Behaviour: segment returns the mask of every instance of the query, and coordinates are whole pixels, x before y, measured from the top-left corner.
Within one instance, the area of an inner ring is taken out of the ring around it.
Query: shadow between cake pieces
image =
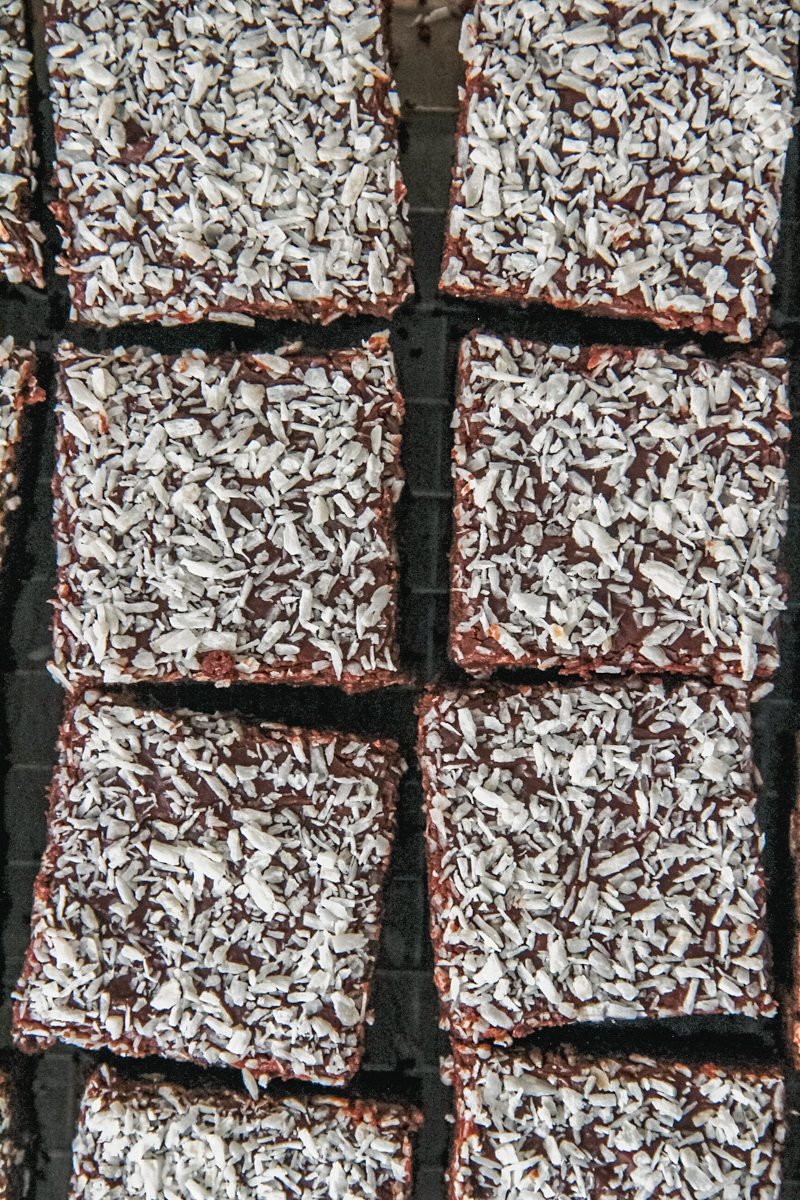
[[[587,1058],[569,1048],[547,1055],[536,1049],[507,1050],[455,1046],[456,1121],[450,1175],[450,1200],[506,1200],[523,1195],[548,1200],[577,1196],[600,1200],[657,1196],[662,1200],[778,1200],[781,1184],[781,1153],[786,1134],[784,1119],[784,1083],[779,1071],[771,1067],[686,1064],[631,1055],[619,1060]]]
[[[35,380],[36,356],[32,350],[18,345],[10,337],[0,340],[0,569],[3,564],[9,541],[9,519],[19,506],[18,486],[19,480],[19,460],[25,429],[27,406],[44,400],[44,393]]]
[[[397,132],[399,105],[390,75],[383,0],[331,0],[327,3],[266,0],[237,5],[218,0],[161,0],[144,6],[134,0],[47,0],[47,26],[50,81],[55,123],[54,212],[64,244],[57,269],[67,276],[74,319],[107,326],[134,320],[176,324],[210,318],[248,324],[256,317],[327,321],[345,315],[389,316],[413,291],[406,191],[400,172]]]
[[[30,945],[15,998],[13,1035],[19,1047],[31,1053],[61,1042],[136,1057],[151,1055],[242,1069],[250,1082],[277,1076],[330,1084],[346,1083],[360,1063],[382,913],[381,891],[394,832],[397,789],[404,765],[393,742],[366,742],[346,734],[244,724],[234,717],[143,711],[120,700],[89,693],[68,711],[61,729],[50,804],[47,845],[35,886]]]
[[[535,301],[620,317],[645,318],[667,328],[686,327],[746,342],[762,333],[769,319],[785,160],[794,124],[795,75],[800,11],[788,0],[715,0],[711,3],[607,0],[479,0],[464,21],[461,45],[468,73],[461,103],[441,287],[455,296],[526,304]]]
[[[765,915],[765,894],[752,780],[749,700],[745,690],[711,688],[700,682],[667,683],[632,679],[623,685],[579,684],[431,691],[421,701],[418,751],[425,801],[431,932],[442,1025],[456,1041],[505,1043],[545,1027],[572,1023],[730,1013],[752,1018],[775,1016]]]
[[[127,1079],[105,1066],[90,1077],[84,1094],[74,1146],[70,1200],[150,1200],[158,1194],[181,1200],[263,1200],[268,1196],[346,1197],[356,1200],[405,1200],[412,1190],[412,1137],[422,1122],[416,1110],[389,1103],[316,1097],[250,1098],[214,1086],[186,1089],[157,1078]]]
[[[36,155],[33,144],[33,132],[30,117],[29,93],[32,71],[32,56],[27,45],[25,14],[22,0],[4,0],[0,14],[0,277],[12,284],[28,283],[43,289],[42,250],[43,234],[38,224],[32,217],[32,195],[35,185]]]
[[[54,623],[54,674],[69,687],[148,680],[328,684],[355,691],[398,681],[397,616],[397,562],[393,510],[403,485],[400,450],[403,401],[397,390],[393,358],[385,335],[376,335],[359,348],[312,356],[291,348],[276,354],[211,355],[199,350],[168,358],[136,349],[94,354],[63,344],[59,351],[54,530],[59,561]]]
[[[461,344],[452,471],[455,491],[451,578],[450,650],[453,660],[472,674],[485,675],[498,667],[553,668],[584,675],[597,671],[665,671],[711,676],[724,684],[769,677],[778,666],[777,624],[787,596],[781,546],[788,518],[787,445],[790,430],[786,362],[778,340],[767,338],[760,348],[715,361],[697,351],[603,346],[568,348],[474,333]]]

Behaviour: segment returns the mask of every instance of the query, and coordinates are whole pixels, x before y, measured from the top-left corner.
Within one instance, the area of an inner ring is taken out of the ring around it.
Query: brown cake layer
[[[33,1052],[56,1041],[138,1057],[150,1055],[242,1068],[257,1077],[285,1076],[338,1085],[351,1077],[359,1066],[381,919],[381,890],[393,834],[397,787],[403,766],[393,742],[366,743],[352,736],[251,725],[227,717],[142,711],[123,702],[90,693],[65,716],[51,798],[48,840],[36,886],[31,941],[16,999],[14,1026],[18,1045]]]
[[[747,693],[687,681],[675,686],[633,679],[622,685],[571,685],[430,691],[421,702],[418,752],[425,794],[431,928],[443,1026],[458,1040],[507,1042],[547,1026],[581,1022],[719,1014],[772,1017],[778,1009],[772,996],[759,832],[752,785],[751,732]]]
[[[776,1200],[780,1192],[782,1146],[785,1138],[783,1078],[775,1069],[688,1065],[633,1056],[618,1061],[586,1058],[570,1050],[546,1055],[535,1049],[514,1051],[455,1047],[455,1076],[457,1111],[450,1184],[450,1200],[492,1200],[499,1195],[516,1194],[554,1200],[573,1195],[592,1200],[652,1196],[664,1200],[707,1200],[711,1197],[747,1197],[751,1200]]]
[[[358,349],[311,356],[292,349],[275,354],[210,355],[200,350],[169,358],[136,349],[94,354],[64,344],[60,350],[57,450],[54,480],[58,583],[54,628],[54,669],[67,686],[152,680],[195,680],[329,684],[355,691],[397,681],[397,557],[394,538],[394,505],[401,491],[400,438],[403,408],[387,338],[378,334]]]
[[[459,124],[441,287],[455,296],[526,303],[536,301],[608,315],[649,319],[667,328],[686,327],[746,341],[762,332],[769,317],[785,158],[793,127],[794,81],[800,13],[788,0],[735,0],[698,6],[629,0],[591,4],[569,0],[478,0],[465,22],[461,41],[468,68]]]
[[[49,63],[55,115],[57,199],[52,206],[63,237],[59,269],[68,277],[74,319],[107,326],[133,320],[175,324],[210,318],[250,323],[253,317],[329,321],[343,314],[389,316],[413,290],[405,189],[400,172],[396,124],[399,111],[389,72],[382,0],[339,0],[335,3],[260,0],[244,5],[208,0],[162,0],[144,5],[135,0],[48,0]]]
[[[720,362],[689,351],[600,346],[569,349],[474,332],[461,346],[453,460],[455,499],[452,558],[451,653],[457,663],[476,675],[504,666],[551,668],[584,675],[597,670],[666,671],[710,675],[722,682],[772,675],[778,664],[777,621],[787,592],[779,554],[789,512],[785,446],[789,436],[787,368],[779,342]]]

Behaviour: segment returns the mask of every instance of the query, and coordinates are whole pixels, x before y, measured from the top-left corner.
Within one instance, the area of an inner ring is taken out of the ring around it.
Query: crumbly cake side
[[[667,671],[711,676],[724,684],[772,675],[778,664],[777,623],[787,593],[780,549],[788,518],[787,444],[789,437],[787,366],[782,345],[772,338],[750,353],[713,361],[692,348],[681,352],[650,348],[550,346],[475,332],[462,343],[458,378],[453,465],[455,490],[450,645],[454,660],[474,675],[505,665],[587,674],[597,671]]]
[[[359,348],[318,356],[290,348],[277,354],[207,354],[199,349],[171,358],[136,349],[94,354],[64,344],[59,351],[58,422],[54,481],[58,579],[54,624],[54,670],[68,687],[147,680],[327,684],[355,691],[399,681],[394,507],[403,486],[400,450],[403,407],[387,337],[377,334]]]
[[[451,1200],[494,1200],[523,1194],[541,1200],[558,1200],[567,1195],[596,1200],[618,1197],[658,1196],[662,1200],[708,1200],[713,1197],[778,1200],[781,1178],[781,1151],[785,1138],[783,1077],[775,1068],[744,1068],[657,1061],[634,1054],[618,1061],[586,1058],[568,1048],[560,1053],[543,1054],[536,1049],[512,1051],[455,1047],[456,1125],[450,1176]]]
[[[19,506],[18,488],[19,452],[24,432],[26,406],[44,400],[44,394],[35,379],[36,357],[32,350],[16,345],[11,337],[0,340],[0,567],[8,546],[8,519]]]
[[[192,5],[166,0],[144,6],[134,0],[48,0],[48,41],[56,136],[54,211],[64,246],[58,269],[68,277],[74,319],[106,326],[133,320],[176,324],[209,318],[251,323],[254,317],[328,321],[343,315],[389,316],[413,291],[406,191],[400,172],[397,127],[399,106],[390,77],[382,0],[334,0],[330,3],[259,0],[244,5],[202,0]]]
[[[403,766],[394,742],[364,742],[349,735],[245,724],[232,717],[146,711],[89,692],[64,718],[51,796],[47,846],[35,887],[31,939],[15,1000],[14,1037],[20,1047],[32,1053],[60,1041],[140,1058],[149,1054],[247,1070],[257,1079],[281,1076],[341,1085],[355,1073],[360,1061],[382,915],[381,891],[394,831],[397,789]]]
[[[31,78],[32,56],[27,47],[23,0],[4,0],[0,13],[0,276],[12,284],[29,283],[40,288],[44,287],[42,252],[43,233],[30,214],[37,159],[34,151],[28,92]]]
[[[354,1100],[291,1097],[250,1099],[223,1088],[184,1088],[157,1078],[125,1079],[106,1066],[90,1077],[84,1094],[74,1146],[71,1200],[151,1200],[154,1190],[178,1200],[197,1200],[201,1196],[224,1200],[262,1200],[266,1195],[289,1194],[316,1200],[346,1195],[354,1200],[404,1200],[411,1192],[412,1138],[422,1119],[415,1110],[388,1103]]]
[[[453,295],[526,304],[536,300],[606,315],[648,319],[668,328],[686,327],[747,342],[761,334],[769,318],[785,156],[791,138],[800,11],[794,0],[716,0],[699,8],[690,2],[553,0],[479,0],[463,24],[462,49],[468,68],[462,100],[441,286]]]
[[[765,896],[752,778],[749,704],[743,689],[710,689],[706,683],[688,681],[675,685],[632,679],[623,684],[431,690],[421,702],[418,751],[423,781],[434,968],[444,1028],[458,1040],[507,1042],[552,1025],[715,1014],[774,1016]]]

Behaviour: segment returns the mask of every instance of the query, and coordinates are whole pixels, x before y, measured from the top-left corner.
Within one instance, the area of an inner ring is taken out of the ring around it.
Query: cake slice
[[[20,1110],[19,1097],[11,1074],[5,1070],[0,1070],[0,1200],[23,1200],[28,1191],[29,1175],[27,1160],[30,1138]]]
[[[32,56],[27,46],[23,0],[4,0],[0,13],[0,277],[13,284],[29,283],[39,288],[44,287],[42,260],[43,233],[32,216],[32,195],[35,185],[36,154],[34,150],[29,101]]]
[[[388,863],[402,762],[393,742],[365,742],[350,735],[244,724],[231,717],[149,711],[91,693],[67,713],[59,738],[59,757],[52,788],[47,846],[37,878],[30,944],[16,998],[13,1033],[21,1048],[34,1052],[60,1041],[135,1057],[150,1055],[239,1068],[258,1078],[293,1077],[328,1084],[344,1084],[359,1066],[381,922],[381,887]]]
[[[412,1137],[422,1120],[417,1111],[393,1104],[356,1100],[296,1097],[249,1099],[231,1091],[210,1086],[187,1089],[156,1078],[126,1079],[104,1066],[90,1077],[83,1099],[73,1151],[73,1174],[69,1200],[150,1200],[156,1195],[178,1200],[212,1197],[216,1200],[260,1200],[277,1195],[322,1198],[345,1195],[353,1200],[405,1200],[411,1193]]]
[[[42,401],[45,395],[36,383],[36,356],[32,350],[15,345],[12,337],[0,340],[0,567],[5,557],[9,540],[9,518],[18,508],[19,459],[23,440],[27,405]]]
[[[770,339],[757,351],[714,361],[699,352],[605,346],[567,348],[474,333],[461,345],[453,469],[455,490],[450,647],[453,660],[475,675],[501,667],[554,668],[584,675],[596,671],[665,671],[712,676],[725,683],[771,676],[778,664],[777,622],[787,593],[780,551],[788,514],[786,447],[789,435],[787,368],[780,344]]]
[[[403,409],[387,337],[378,334],[359,348],[318,355],[289,350],[276,354],[208,354],[197,349],[171,358],[134,348],[96,354],[63,344],[59,352],[58,419],[54,482],[58,580],[54,622],[55,672],[69,688],[94,683],[192,680],[333,685],[356,691],[397,681],[397,557],[394,536],[394,506],[401,492],[400,437]]]
[[[781,1152],[785,1136],[783,1078],[775,1069],[692,1065],[633,1056],[617,1061],[584,1057],[571,1050],[543,1055],[538,1049],[512,1051],[455,1047],[456,1124],[450,1178],[452,1200],[492,1200],[499,1195],[524,1195],[534,1200],[571,1196],[594,1200],[622,1197],[658,1196],[662,1200],[737,1200],[778,1200],[781,1178]]]
[[[467,61],[441,281],[442,289],[458,297],[526,303],[539,300],[560,307],[620,317],[644,318],[665,327],[717,332],[743,342],[760,335],[769,318],[785,159],[794,124],[795,75],[800,10],[788,0],[715,0],[711,3],[670,5],[634,0],[587,4],[581,0],[478,0],[463,26],[462,47]]]
[[[674,685],[632,679],[623,684],[455,690],[428,693],[421,703],[418,753],[425,794],[431,929],[443,1025],[456,1040],[506,1042],[545,1027],[569,1023],[718,1014],[775,1016],[766,928],[765,893],[752,785],[750,716],[747,693],[690,681]]]
[[[201,0],[188,6],[183,0],[48,0],[49,67],[55,126],[54,211],[64,245],[58,268],[67,277],[74,319],[106,327],[129,321],[187,323],[209,318],[250,323],[256,317],[328,322],[342,315],[389,316],[413,290],[406,194],[400,171],[397,126],[399,107],[390,76],[382,0],[338,0],[325,4],[294,0]]]

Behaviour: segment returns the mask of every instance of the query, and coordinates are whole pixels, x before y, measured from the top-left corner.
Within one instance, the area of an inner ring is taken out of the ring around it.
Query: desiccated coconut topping
[[[777,666],[777,616],[784,606],[785,586],[778,555],[789,512],[785,443],[789,438],[786,364],[774,342],[758,353],[715,362],[691,350],[684,352],[602,346],[570,349],[478,334],[463,342],[454,428],[455,530],[452,560],[451,652],[458,664],[479,675],[499,666],[559,667],[566,672],[661,669],[711,675],[724,682],[770,675]]]
[[[32,57],[26,46],[23,0],[3,0],[0,10],[0,275],[13,284],[29,282],[39,287],[44,287],[41,246],[43,235],[37,223],[31,219],[31,200],[36,162],[29,111],[28,91],[30,82]]]
[[[170,359],[138,349],[96,355],[65,345],[61,347],[56,468],[54,481],[59,577],[54,633],[55,669],[68,684],[179,678],[333,684],[356,690],[390,681],[396,674],[396,560],[392,510],[401,490],[400,443],[402,407],[387,339],[381,334],[356,350],[318,356],[293,353],[212,356],[197,350]]]
[[[330,320],[344,313],[390,314],[412,291],[409,237],[396,134],[397,101],[391,87],[380,0],[186,0],[50,0],[49,57],[56,126],[55,211],[65,244],[60,269],[68,275],[74,316],[104,326],[126,321],[192,322],[205,317],[246,321],[254,315]]]
[[[393,743],[365,743],[350,736],[244,725],[232,717],[144,712],[89,692],[65,719],[52,793],[48,844],[37,881],[31,939],[15,1007],[15,1039],[29,1051],[58,1039],[87,1048],[107,1047],[130,1056],[153,1054],[241,1068],[256,1077],[278,1075],[331,1083],[344,1083],[358,1068],[380,925],[382,880],[388,863],[401,761]]]
[[[545,300],[562,307],[587,307],[621,316],[644,316],[664,326],[716,330],[746,342],[766,325],[773,280],[770,264],[776,246],[784,159],[793,129],[794,78],[800,10],[796,0],[605,0],[480,0],[465,21],[461,43],[467,66],[441,286],[453,294],[518,301]]]
[[[562,1200],[566,1196],[602,1200],[612,1197],[670,1200],[777,1200],[780,1189],[780,1155],[785,1136],[783,1080],[775,1070],[693,1066],[632,1056],[621,1061],[583,1058],[570,1050],[545,1056],[536,1050],[510,1052],[456,1048],[457,1121],[451,1173],[452,1200]]]
[[[402,1200],[411,1190],[411,1135],[421,1122],[417,1112],[391,1104],[316,1098],[246,1099],[230,1091],[181,1088],[153,1078],[127,1082],[106,1067],[90,1078],[84,1097],[73,1154],[72,1200],[150,1200],[159,1195],[175,1200],[264,1200],[280,1196],[307,1197],[314,1200]]]
[[[8,514],[19,506],[17,466],[18,452],[23,433],[25,404],[38,402],[43,399],[43,392],[38,388],[34,375],[36,361],[34,353],[27,348],[15,346],[11,337],[0,340],[0,564],[5,552],[7,540],[6,522]]]
[[[764,892],[751,777],[748,699],[742,690],[711,689],[696,681],[669,688],[659,682],[634,680],[624,685],[486,689],[431,693],[422,701],[419,746],[426,802],[432,938],[444,1026],[458,1039],[507,1041],[545,1026],[575,1022],[722,1013],[756,1017],[777,1012],[770,990]]]

